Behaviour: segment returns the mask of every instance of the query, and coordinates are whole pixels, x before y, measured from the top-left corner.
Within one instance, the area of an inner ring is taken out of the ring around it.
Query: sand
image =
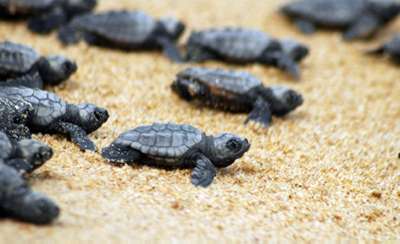
[[[396,158],[400,150],[400,68],[384,59],[364,56],[362,51],[388,38],[400,28],[400,19],[388,27],[379,38],[371,42],[343,43],[338,32],[321,32],[309,37],[299,34],[287,20],[276,13],[276,8],[284,1],[210,0],[164,0],[108,1],[102,0],[98,9],[141,9],[155,16],[175,15],[187,22],[190,30],[213,26],[238,25],[260,28],[277,37],[293,37],[309,45],[313,52],[301,65],[303,72],[302,80],[297,82],[276,69],[259,65],[229,66],[219,62],[208,62],[203,66],[232,68],[252,72],[263,80],[265,85],[278,84],[290,86],[304,94],[306,104],[284,119],[274,119],[272,127],[267,131],[243,125],[246,114],[231,114],[193,106],[181,100],[172,93],[169,87],[176,73],[188,65],[172,64],[158,52],[127,53],[88,46],[84,43],[63,49],[54,36],[39,36],[30,34],[23,24],[0,24],[0,38],[30,44],[44,54],[61,53],[77,60],[79,71],[69,81],[53,90],[67,101],[76,103],[88,101],[107,108],[111,115],[109,121],[91,136],[100,149],[111,142],[119,133],[139,125],[160,121],[192,124],[211,134],[228,131],[247,137],[252,143],[251,150],[232,166],[219,172],[213,184],[208,189],[196,188],[190,185],[190,170],[169,171],[138,166],[111,167],[96,153],[81,153],[76,146],[59,136],[41,135],[34,136],[54,147],[55,155],[48,163],[30,177],[29,182],[35,190],[46,193],[59,203],[63,213],[52,226],[38,227],[9,220],[0,220],[0,243],[39,243],[158,242],[187,241],[200,243],[211,242],[319,241],[358,240],[400,240],[400,159]]]

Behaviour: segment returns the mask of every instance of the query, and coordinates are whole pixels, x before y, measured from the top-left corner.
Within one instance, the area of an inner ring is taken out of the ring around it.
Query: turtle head
[[[174,18],[170,17],[163,17],[165,18],[160,18],[159,22],[162,28],[168,37],[172,39],[172,40],[176,40],[181,36],[185,29],[185,25],[180,21]]]
[[[58,206],[51,200],[45,196],[39,193],[33,192],[29,192],[18,202],[17,206],[14,206],[15,210],[13,213],[16,217],[22,220],[37,224],[48,224],[50,223],[59,216],[60,210]]]
[[[284,52],[294,60],[294,61],[299,62],[305,58],[309,53],[309,49],[307,46],[300,43],[292,39],[284,39],[280,42]]]
[[[243,156],[250,148],[250,144],[247,139],[241,138],[235,135],[228,133],[223,133],[214,137],[212,150],[213,150],[212,154],[212,158],[213,164],[217,167],[226,167],[230,165],[237,159]]]
[[[27,139],[25,139],[18,142],[18,146],[17,150],[19,155],[18,156],[23,159],[32,166],[32,170],[33,170],[41,166],[53,156],[53,150],[47,145],[35,140]]]
[[[276,115],[281,116],[285,115],[290,112],[294,110],[298,107],[303,104],[303,98],[301,94],[293,90],[283,86],[272,86],[271,89],[273,94],[276,99],[276,104],[274,104],[273,111]]]
[[[88,133],[90,133],[96,130],[101,127],[101,125],[107,121],[109,117],[108,111],[106,109],[98,107],[97,106],[93,104],[85,103],[86,104],[82,104],[78,105],[79,112],[77,118],[74,119],[77,120],[77,124],[82,128]]]
[[[42,58],[39,62],[39,72],[44,82],[45,83],[51,85],[57,85],[66,80],[73,74],[77,71],[77,66],[75,62],[65,57],[56,55],[53,55],[46,58]]]

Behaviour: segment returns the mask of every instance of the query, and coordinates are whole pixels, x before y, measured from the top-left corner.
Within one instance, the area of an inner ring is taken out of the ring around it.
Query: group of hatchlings
[[[95,151],[96,147],[87,135],[102,126],[109,117],[108,110],[89,103],[75,105],[64,101],[55,94],[43,89],[50,85],[57,85],[66,80],[77,71],[77,64],[68,58],[56,55],[43,57],[30,47],[4,40],[0,45],[0,176],[0,214],[25,221],[40,224],[51,223],[59,214],[59,207],[46,196],[32,191],[24,178],[51,158],[53,153],[50,147],[31,138],[31,133],[37,132],[64,135],[83,150]],[[175,62],[201,62],[212,59],[236,63],[258,63],[274,66],[287,72],[297,80],[300,75],[298,64],[310,53],[308,47],[291,39],[278,40],[258,30],[239,27],[224,27],[192,32],[184,48],[185,54],[175,44],[186,28],[183,23],[173,18],[162,18],[157,20],[140,11],[109,11],[98,13],[92,12],[96,5],[96,0],[0,0],[0,18],[7,20],[28,20],[28,27],[31,31],[42,34],[49,33],[57,29],[59,40],[66,45],[77,43],[81,39],[92,45],[125,50],[148,49],[161,49],[168,58]],[[122,134],[101,152],[102,156],[113,165],[139,163],[158,167],[193,168],[191,179],[192,185],[205,187],[211,184],[218,168],[227,167],[249,150],[250,144],[247,139],[228,133],[210,136],[187,124],[155,123],[151,125],[137,127]],[[304,103],[302,95],[291,89],[281,86],[264,86],[260,80],[249,73],[229,70],[192,67],[179,72],[171,86],[172,90],[182,99],[211,107],[233,112],[249,112],[246,123],[250,121],[264,127],[270,126],[273,116],[284,116]],[[387,0],[299,0],[283,6],[281,12],[293,20],[301,31],[308,34],[314,32],[317,26],[344,30],[344,40],[368,38],[397,16],[400,10],[400,4]],[[385,53],[400,61],[400,37],[396,37],[370,53]]]

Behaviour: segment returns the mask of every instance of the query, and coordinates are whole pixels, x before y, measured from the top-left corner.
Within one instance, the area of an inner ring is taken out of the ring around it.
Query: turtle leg
[[[200,155],[196,160],[195,164],[196,164],[191,175],[191,183],[196,186],[200,186],[205,187],[209,186],[212,182],[216,174],[216,168],[210,160],[206,156],[202,155]]]
[[[311,22],[304,19],[295,19],[294,22],[296,26],[303,34],[307,34],[308,35],[313,34],[316,30],[316,29],[315,25]]]
[[[376,18],[370,15],[365,15],[361,17],[360,18],[360,19],[354,23],[344,32],[343,36],[344,40],[349,41],[356,39],[363,39],[371,37],[381,26],[380,21]]]
[[[74,26],[67,25],[62,27],[61,27],[58,33],[58,38],[62,44],[63,43],[65,45],[70,45],[78,43],[81,39],[82,37],[82,33],[78,30],[73,27]]]
[[[178,63],[182,63],[184,61],[180,52],[178,48],[174,42],[169,39],[165,38],[158,38],[157,41],[158,44],[162,47],[164,55],[168,57],[171,61]]]
[[[50,129],[52,131],[69,136],[72,142],[73,142],[79,146],[81,150],[85,151],[86,150],[95,151],[96,147],[94,143],[89,139],[86,132],[80,127],[74,124],[60,121],[51,126]]]
[[[204,61],[217,59],[217,56],[213,53],[205,49],[198,46],[192,45],[188,45],[186,53],[184,60],[190,62],[204,62]]]
[[[28,29],[35,33],[43,34],[47,34],[58,28],[67,22],[67,17],[62,8],[55,8],[49,12],[46,13],[32,18],[28,20]]]
[[[251,121],[256,122],[254,123],[260,124],[265,128],[269,127],[272,121],[272,113],[270,107],[270,105],[262,98],[258,98],[254,104],[253,109],[249,114],[245,122],[245,124],[246,124]]]
[[[10,167],[14,168],[20,175],[24,175],[25,174],[30,173],[34,170],[33,166],[25,161],[26,160],[20,159],[13,159],[9,160],[6,160],[4,163]]]
[[[124,147],[113,143],[107,147],[103,148],[101,154],[103,158],[104,158],[114,165],[127,164],[131,165],[133,163],[142,157],[142,153],[128,146]]]

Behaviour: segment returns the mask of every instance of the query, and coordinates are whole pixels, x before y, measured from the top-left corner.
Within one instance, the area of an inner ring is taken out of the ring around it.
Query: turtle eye
[[[235,139],[231,139],[226,143],[226,147],[230,150],[234,152],[236,152],[240,150],[241,146],[239,141]]]

